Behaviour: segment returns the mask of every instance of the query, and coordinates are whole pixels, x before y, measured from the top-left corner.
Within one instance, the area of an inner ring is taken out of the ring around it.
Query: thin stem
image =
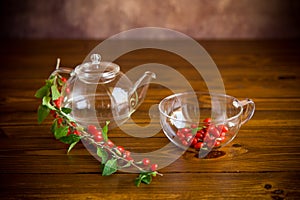
[[[112,156],[119,160],[126,161],[124,162],[128,163],[130,162],[130,166],[137,168],[141,173],[150,172],[144,169],[139,166],[133,161],[129,161],[122,157],[117,154],[113,149],[108,147],[109,146],[103,145],[106,143],[104,142],[95,142],[92,138],[90,134],[85,131],[84,130],[83,128],[79,126],[75,127],[72,125],[67,114],[66,114],[60,110],[57,110],[60,116],[64,117],[68,126],[71,127],[72,127],[78,130],[82,133],[82,139],[86,139],[87,140],[91,143],[94,144],[99,147],[105,149],[112,154]],[[159,175],[163,175],[161,173],[155,172]]]
[[[56,113],[61,117],[64,118],[67,125],[67,126],[72,127],[82,133],[81,139],[83,139],[87,140],[91,143],[97,146],[110,152],[113,157],[119,160],[121,160],[127,163],[128,164],[129,162],[131,167],[132,166],[139,170],[140,173],[144,173],[151,172],[144,169],[139,166],[133,161],[129,161],[123,157],[118,155],[117,152],[108,146],[106,146],[104,141],[100,142],[95,142],[91,135],[85,131],[83,127],[79,126],[78,125],[70,116],[62,111],[60,107],[59,109],[56,109]],[[59,57],[57,60],[57,64],[56,68],[58,69],[60,61]],[[158,175],[162,176],[162,174],[157,172],[157,171],[152,172],[155,173]],[[76,126],[75,128],[71,122],[73,122],[77,125]],[[55,76],[55,81],[56,83],[57,79]],[[125,163],[124,167],[126,165]]]
[[[114,151],[112,150],[114,149],[107,147],[109,146],[103,145],[106,143],[104,142],[96,142],[92,139],[90,135],[84,131],[81,131],[81,133],[84,133],[83,138],[84,139],[86,139],[93,144],[94,144],[99,147],[105,149],[111,153],[113,157],[114,157],[119,160],[122,160],[128,163],[129,161],[131,165],[132,166],[133,166],[139,170],[141,172],[149,172],[138,166],[138,165],[131,161],[126,160],[126,159],[120,156]]]
[[[60,58],[57,58],[56,69],[57,71],[59,69],[60,63]]]

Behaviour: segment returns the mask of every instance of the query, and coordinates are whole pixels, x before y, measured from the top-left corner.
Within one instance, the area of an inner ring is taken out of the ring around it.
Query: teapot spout
[[[151,80],[156,78],[156,74],[152,72],[148,71],[146,71],[142,77],[138,79],[136,83],[134,85],[131,92],[131,98],[130,102],[132,107],[133,107],[133,110],[136,110],[141,104],[146,96],[147,91]]]

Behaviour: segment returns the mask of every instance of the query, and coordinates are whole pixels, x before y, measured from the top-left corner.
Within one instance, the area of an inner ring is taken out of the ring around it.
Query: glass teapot
[[[138,79],[136,83],[132,83],[127,76],[120,71],[120,67],[116,63],[100,61],[102,57],[98,54],[92,54],[90,58],[91,61],[82,64],[73,69],[61,67],[55,70],[53,73],[68,73],[70,76],[62,90],[63,99],[62,104],[63,107],[71,108],[73,110],[70,114],[74,121],[85,127],[91,124],[103,127],[108,120],[110,122],[109,127],[112,128],[122,125],[139,106],[144,100],[150,81],[157,76],[153,72],[147,71]]]

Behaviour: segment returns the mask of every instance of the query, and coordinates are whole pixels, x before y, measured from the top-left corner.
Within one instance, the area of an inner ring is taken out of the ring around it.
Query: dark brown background
[[[293,38],[299,36],[299,17],[300,3],[296,0],[186,0],[125,0],[50,0],[14,0],[8,1],[1,1],[1,18],[2,22],[1,37],[26,38],[70,38],[93,39],[104,39],[112,35],[128,29],[147,26],[155,26],[168,28],[176,30],[198,39],[263,38]],[[165,35],[155,37],[165,38]]]

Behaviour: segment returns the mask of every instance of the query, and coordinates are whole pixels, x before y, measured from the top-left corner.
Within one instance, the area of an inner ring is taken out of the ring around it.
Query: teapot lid
[[[85,82],[91,83],[108,82],[112,80],[119,73],[120,69],[120,68],[117,64],[110,62],[101,61],[101,57],[100,54],[92,54],[90,57],[91,62],[87,62],[80,65],[75,68],[75,72],[79,77],[81,79]]]

